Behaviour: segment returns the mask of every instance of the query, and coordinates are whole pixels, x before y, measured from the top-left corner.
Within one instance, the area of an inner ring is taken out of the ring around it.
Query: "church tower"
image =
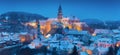
[[[42,35],[40,31],[40,24],[39,20],[36,20],[37,26],[37,39],[38,37],[41,41],[41,35]]]
[[[63,16],[62,12],[62,8],[61,5],[59,5],[57,17],[58,21],[61,22],[61,19],[63,18],[62,14]]]

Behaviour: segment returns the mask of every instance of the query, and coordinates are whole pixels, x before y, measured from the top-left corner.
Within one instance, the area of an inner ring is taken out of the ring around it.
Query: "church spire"
[[[57,17],[59,21],[62,19],[62,14],[63,16],[62,12],[62,8],[60,4],[58,10],[58,17]]]

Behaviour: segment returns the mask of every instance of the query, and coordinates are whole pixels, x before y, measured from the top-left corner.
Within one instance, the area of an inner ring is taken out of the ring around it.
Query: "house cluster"
[[[85,53],[88,54],[94,54],[96,55],[96,52],[95,50],[99,51],[97,53],[98,54],[105,54],[109,51],[109,47],[114,46],[120,47],[120,38],[119,40],[120,36],[119,37],[120,33],[119,31],[120,31],[120,30],[115,30],[101,29],[96,29],[93,34],[91,34],[87,31],[80,31],[73,29],[66,31],[66,34],[64,35],[60,34],[56,34],[52,35],[50,34],[46,35],[49,37],[47,38],[42,38],[44,39],[40,41],[39,38],[36,39],[28,45],[29,48],[34,49],[35,49],[44,45],[47,46],[48,50],[52,51],[53,48],[56,48],[59,54],[60,51],[67,51],[68,54],[72,52],[73,51],[73,47],[76,46],[77,48],[78,53],[81,54]]]

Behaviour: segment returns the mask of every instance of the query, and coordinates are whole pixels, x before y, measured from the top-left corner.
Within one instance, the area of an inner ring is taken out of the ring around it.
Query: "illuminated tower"
[[[61,5],[59,5],[57,17],[59,22],[61,22],[62,17],[63,13],[62,15],[62,9]]]

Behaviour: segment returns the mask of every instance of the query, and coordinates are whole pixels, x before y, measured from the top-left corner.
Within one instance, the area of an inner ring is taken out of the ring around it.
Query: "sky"
[[[16,11],[27,12],[37,14],[43,15],[43,16],[52,18],[57,17],[58,7],[61,4],[63,12],[63,16],[66,16],[64,17],[69,16],[67,17],[71,16],[75,16],[81,19],[93,19],[108,20],[120,20],[120,1],[118,0],[0,0],[0,14],[1,14],[12,11]]]

